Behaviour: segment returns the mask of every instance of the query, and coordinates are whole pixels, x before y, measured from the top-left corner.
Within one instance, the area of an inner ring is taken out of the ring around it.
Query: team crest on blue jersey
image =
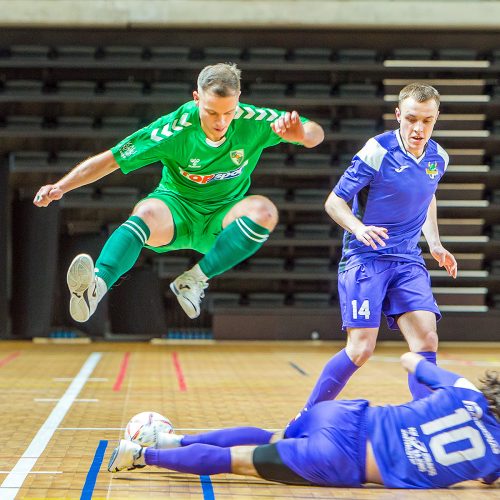
[[[230,157],[234,164],[238,166],[240,166],[243,161],[244,157],[244,150],[242,149],[238,149],[240,150],[235,150],[230,152]]]
[[[436,162],[428,162],[428,166],[426,169],[426,174],[429,175],[430,178],[433,179],[439,174],[438,169],[438,163]]]

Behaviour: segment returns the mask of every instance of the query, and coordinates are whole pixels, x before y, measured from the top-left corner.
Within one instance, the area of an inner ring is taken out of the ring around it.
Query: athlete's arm
[[[33,203],[39,207],[46,207],[53,201],[61,199],[64,194],[70,191],[85,185],[90,184],[120,168],[111,151],[108,150],[104,152],[89,158],[79,164],[57,182],[53,184],[44,185],[40,188],[35,196]]]
[[[427,217],[422,229],[422,231],[428,243],[430,252],[434,258],[439,264],[440,267],[444,267],[450,276],[456,279],[457,273],[457,263],[455,257],[447,250],[443,247],[440,240],[437,219],[437,207],[436,198],[434,195],[427,211]]]
[[[372,226],[366,226],[355,216],[347,203],[332,191],[327,199],[325,203],[325,209],[329,216],[338,224],[346,230],[355,235],[356,239],[367,246],[371,246],[375,250],[378,248],[377,243],[381,248],[386,246],[384,239],[388,239],[387,229],[382,227]]]
[[[401,356],[401,362],[403,367],[410,373],[415,374],[417,380],[432,389],[454,386],[457,380],[461,379],[460,375],[450,372],[439,367],[428,361],[422,356],[416,353],[408,352]]]
[[[293,111],[291,112],[287,112],[274,121],[271,125],[272,130],[278,135],[288,142],[294,142],[299,143],[308,148],[314,147],[321,143],[324,139],[324,132],[322,127],[315,122],[311,121],[304,123],[301,122],[300,117],[297,111]]]

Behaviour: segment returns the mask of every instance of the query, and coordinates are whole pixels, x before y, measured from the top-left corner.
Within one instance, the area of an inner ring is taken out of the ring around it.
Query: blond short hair
[[[206,66],[200,73],[197,80],[198,90],[207,92],[208,91],[220,97],[227,97],[237,95],[240,91],[241,70],[237,68],[236,64],[230,63],[218,63],[218,64]]]
[[[438,109],[440,104],[440,95],[438,91],[432,86],[424,83],[418,82],[414,82],[409,84],[402,89],[399,94],[398,103],[400,107],[403,101],[408,98],[412,98],[419,102],[425,102],[432,99],[436,102]]]

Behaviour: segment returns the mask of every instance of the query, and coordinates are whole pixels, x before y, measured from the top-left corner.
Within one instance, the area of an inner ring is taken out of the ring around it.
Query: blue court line
[[[81,495],[80,500],[91,500],[95,486],[97,476],[99,472],[104,456],[108,444],[108,440],[101,440],[96,450],[93,461],[88,472],[82,491]]]
[[[308,376],[308,373],[302,369],[296,364],[290,361],[289,360],[289,364],[302,375],[307,376]]]
[[[202,485],[203,496],[204,500],[215,500],[215,497],[212,483],[209,475],[202,475],[200,477],[201,487]]]

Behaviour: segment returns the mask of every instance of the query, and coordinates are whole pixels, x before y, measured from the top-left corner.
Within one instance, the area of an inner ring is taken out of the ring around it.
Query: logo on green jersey
[[[238,149],[240,150],[235,150],[230,152],[230,157],[234,164],[238,166],[240,166],[244,159],[244,150],[242,149]]]
[[[192,158],[191,160],[190,158],[190,163],[188,167],[189,168],[200,168],[203,166],[199,164],[201,160],[197,158]]]
[[[135,154],[136,152],[136,148],[133,143],[130,141],[126,143],[118,150],[122,159],[125,159]]]
[[[436,162],[428,162],[428,166],[426,169],[427,176],[428,174],[430,178],[433,179],[439,174],[438,169],[438,163]]]

